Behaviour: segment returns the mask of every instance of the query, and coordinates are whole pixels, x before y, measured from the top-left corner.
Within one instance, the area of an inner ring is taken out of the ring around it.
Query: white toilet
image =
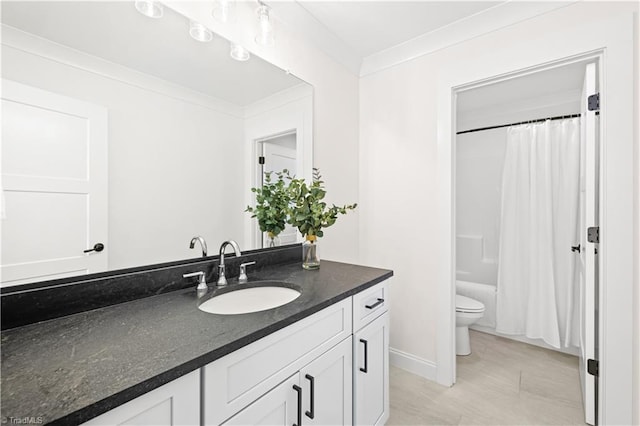
[[[456,355],[469,355],[471,352],[468,326],[474,323],[479,319],[483,317],[485,308],[483,303],[468,297],[456,294]]]

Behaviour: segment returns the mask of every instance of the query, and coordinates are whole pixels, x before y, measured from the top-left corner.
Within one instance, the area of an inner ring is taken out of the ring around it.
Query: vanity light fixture
[[[213,32],[206,27],[202,24],[198,22],[194,21],[190,21],[189,33],[191,37],[198,41],[203,42],[210,42],[213,38]]]
[[[142,14],[148,17],[157,19],[163,17],[163,6],[160,2],[152,0],[136,0],[135,5],[136,9]]]
[[[257,36],[255,38],[256,43],[265,46],[273,46],[275,41],[274,32],[272,23],[270,19],[270,8],[266,4],[259,2],[259,6],[256,11],[258,18],[258,23],[259,27]]]
[[[230,42],[230,56],[234,59],[238,61],[246,61],[250,58],[250,54],[248,50],[242,46],[241,45]]]
[[[229,21],[233,13],[235,6],[235,0],[215,0],[212,12],[212,16],[219,21],[225,23]]]

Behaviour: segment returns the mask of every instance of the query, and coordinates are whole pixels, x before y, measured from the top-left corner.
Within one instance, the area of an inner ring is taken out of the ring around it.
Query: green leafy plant
[[[272,172],[265,173],[263,186],[258,188],[250,188],[256,195],[256,203],[255,207],[247,206],[245,211],[252,213],[251,217],[257,219],[261,231],[269,233],[271,237],[274,237],[284,230],[287,222],[287,218],[290,201],[288,188],[284,180],[285,175],[288,176],[288,172],[286,169],[281,172],[275,172],[277,180],[272,180]]]
[[[326,194],[324,183],[321,179],[319,169],[313,168],[313,181],[309,186],[304,179],[293,178],[286,174],[289,180],[288,191],[291,203],[289,209],[289,224],[297,228],[304,237],[315,240],[315,237],[323,237],[323,229],[333,225],[340,214],[346,214],[348,210],[352,210],[356,208],[357,204],[339,206],[333,205],[329,208],[323,200]]]

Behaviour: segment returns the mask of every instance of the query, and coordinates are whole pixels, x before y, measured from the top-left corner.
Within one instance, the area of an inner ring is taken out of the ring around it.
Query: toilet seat
[[[477,313],[484,312],[484,304],[478,301],[465,296],[459,295],[456,294],[456,312]]]

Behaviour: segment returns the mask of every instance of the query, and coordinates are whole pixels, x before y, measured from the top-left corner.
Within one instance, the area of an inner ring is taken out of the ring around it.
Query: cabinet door
[[[354,348],[354,425],[383,425],[389,417],[389,399],[388,364],[389,334],[389,316],[388,311],[376,319],[355,334],[353,342]]]
[[[302,415],[301,410],[302,394],[302,390],[299,385],[299,374],[296,373],[244,409],[224,423],[224,425],[235,425],[239,426],[254,425],[290,426],[300,424],[298,417]]]
[[[303,368],[300,373],[303,391],[303,409],[304,417],[302,422],[306,425],[347,425],[352,423],[352,338],[349,337]]]
[[[196,370],[149,392],[95,418],[84,424],[86,426],[109,425],[152,425],[156,426],[191,425],[200,425],[200,370]]]

